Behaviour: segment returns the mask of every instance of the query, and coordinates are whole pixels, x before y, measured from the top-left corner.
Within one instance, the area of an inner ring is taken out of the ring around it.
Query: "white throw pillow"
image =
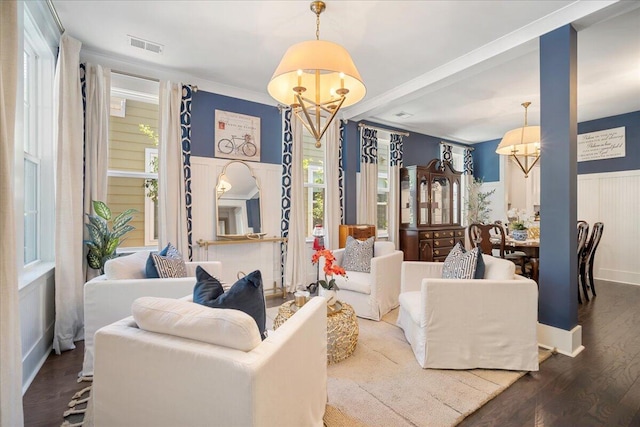
[[[484,278],[491,280],[510,280],[514,279],[515,271],[515,265],[512,261],[499,258],[484,254],[483,258],[485,265],[485,269]]]
[[[181,337],[244,351],[250,351],[262,342],[258,328],[253,318],[240,310],[211,308],[188,301],[155,297],[142,297],[135,300],[132,306],[133,317],[139,328],[148,331]]]
[[[122,256],[109,260],[105,263],[104,268],[106,279],[112,280],[133,279],[142,279],[146,278],[146,274],[145,269],[146,265],[146,261],[149,255],[149,251],[142,251],[138,252],[135,252],[129,255]]]

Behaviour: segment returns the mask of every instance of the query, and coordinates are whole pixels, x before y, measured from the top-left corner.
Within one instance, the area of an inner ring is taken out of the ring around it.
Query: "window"
[[[39,88],[37,83],[38,57],[28,38],[25,38],[24,44],[23,83],[24,87],[23,94],[24,103],[23,116],[23,155],[24,167],[23,171],[24,199],[24,224],[23,228],[24,240],[24,253],[23,264],[27,265],[40,259],[39,246],[39,219],[40,163],[38,145],[38,121],[37,96]]]
[[[18,96],[22,97],[22,108],[17,110],[17,120],[22,122],[21,130],[16,131],[16,153],[23,155],[16,158],[16,174],[22,178],[16,180],[15,193],[18,197],[16,201],[23,214],[21,218],[16,218],[17,234],[22,237],[18,242],[19,259],[24,267],[21,278],[25,277],[24,273],[38,267],[42,261],[54,261],[54,215],[43,215],[43,212],[53,212],[55,203],[53,128],[53,88],[54,58],[51,49],[32,18],[29,7],[24,7],[24,28],[21,46],[23,55],[22,70],[22,80],[19,84]],[[21,282],[22,287],[27,282]]]
[[[306,217],[305,224],[306,236],[311,238],[314,225],[323,224],[324,220],[324,200],[325,194],[324,171],[324,143],[320,148],[316,148],[315,144],[315,140],[305,127],[303,131],[303,166],[305,195]]]
[[[119,246],[129,248],[158,245],[157,203],[158,155],[158,84],[150,85],[149,81],[113,73],[112,77],[109,154],[107,202],[114,215],[133,207],[138,211],[131,223],[136,229],[127,234],[127,239]]]
[[[388,205],[389,198],[390,156],[390,142],[389,138],[378,137],[378,147],[377,151],[378,159],[377,200],[377,232],[379,237],[388,237],[388,222],[389,218]]]

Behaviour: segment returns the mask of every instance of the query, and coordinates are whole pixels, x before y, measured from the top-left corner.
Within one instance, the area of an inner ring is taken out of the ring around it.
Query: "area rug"
[[[347,360],[328,366],[328,400],[323,423],[328,427],[409,427],[454,426],[503,391],[527,372],[476,369],[472,371],[421,369],[401,329],[395,325],[398,309],[384,316],[381,322],[359,319],[359,336],[356,350]],[[88,386],[76,394],[70,404],[70,408],[65,414],[66,420],[62,427],[83,426],[85,401],[90,391]],[[267,309],[267,328],[271,329],[278,307]],[[552,355],[551,351],[540,349],[540,363]]]
[[[421,369],[402,331],[396,324],[398,308],[384,316],[381,322],[359,319],[359,336],[356,350],[347,360],[328,366],[328,403],[324,418],[327,427],[357,426],[378,427],[454,426],[503,391],[527,372],[476,369],[472,371]],[[540,361],[546,360],[551,355],[550,351],[540,350]],[[268,321],[277,315],[277,308],[270,308],[267,313]]]

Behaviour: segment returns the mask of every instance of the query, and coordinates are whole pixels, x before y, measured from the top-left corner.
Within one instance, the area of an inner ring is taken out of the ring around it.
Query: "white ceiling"
[[[582,121],[640,110],[640,2],[634,1],[391,1],[363,1],[327,0],[327,10],[321,15],[320,38],[342,44],[351,54],[367,87],[367,95],[363,101],[345,110],[342,117],[358,120],[365,119],[412,131],[468,143],[500,138],[505,131],[521,125],[523,117],[522,101],[533,101],[528,120],[536,125],[539,115],[538,36],[571,22],[578,30],[578,120]],[[98,60],[115,70],[133,72],[156,78],[176,78],[214,92],[275,105],[266,92],[268,82],[285,50],[292,44],[315,37],[315,15],[309,11],[309,1],[86,1],[52,0],[67,33],[83,42],[83,58]],[[164,45],[164,52],[159,55],[128,46],[128,34]],[[402,119],[395,115],[405,111],[413,116]]]

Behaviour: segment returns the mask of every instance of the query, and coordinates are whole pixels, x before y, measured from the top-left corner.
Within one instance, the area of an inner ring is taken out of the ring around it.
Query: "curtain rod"
[[[470,150],[470,151],[474,151],[475,149],[476,148],[460,144],[442,141],[440,141],[440,144],[445,145],[449,145],[458,147]]]
[[[52,2],[52,0],[47,0],[46,3],[53,18],[59,30],[60,34],[62,34],[66,31],[57,12]]]
[[[112,73],[118,74],[130,77],[142,79],[159,83],[160,81],[159,79],[145,76],[133,73],[121,71],[113,69],[112,68]],[[191,85],[193,91],[196,92],[198,91],[198,86],[196,85]]]
[[[369,128],[375,130],[388,132],[392,134],[396,134],[408,137],[409,135],[410,137],[410,133],[401,131],[396,131],[388,129],[375,126],[368,125],[363,123],[358,123],[358,127],[362,128],[363,127]]]

